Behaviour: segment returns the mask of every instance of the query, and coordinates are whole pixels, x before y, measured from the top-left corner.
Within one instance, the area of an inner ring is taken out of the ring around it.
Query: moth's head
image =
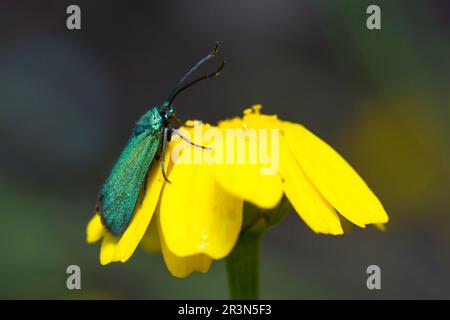
[[[174,108],[171,104],[170,106],[168,101],[166,101],[162,104],[161,109],[162,110],[161,114],[165,121],[169,122],[171,121],[175,114]]]

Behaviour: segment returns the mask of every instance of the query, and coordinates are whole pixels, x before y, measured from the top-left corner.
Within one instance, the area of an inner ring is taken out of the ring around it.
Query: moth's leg
[[[193,142],[188,139],[178,131],[177,130],[172,128],[171,131],[179,136],[185,141],[189,143],[195,147],[201,148],[207,150],[211,150],[211,148],[209,147],[202,146],[197,144]]]
[[[170,138],[168,134],[170,129],[166,127],[166,128],[162,129],[164,130],[163,137],[162,145],[161,162],[161,168],[164,179],[168,182],[171,183],[171,182],[167,177],[165,171],[165,154],[166,144],[169,140]]]

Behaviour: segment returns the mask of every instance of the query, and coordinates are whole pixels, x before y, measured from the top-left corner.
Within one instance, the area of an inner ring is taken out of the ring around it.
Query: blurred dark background
[[[223,261],[215,262],[208,275],[195,274],[181,281],[170,276],[159,255],[150,255],[139,249],[128,263],[101,267],[98,260],[99,246],[85,244],[85,227],[93,213],[97,192],[126,141],[136,119],[151,106],[163,102],[178,79],[194,61],[211,50],[215,40],[221,41],[222,53],[228,63],[221,77],[192,88],[177,99],[176,107],[179,117],[213,122],[240,114],[244,108],[261,102],[264,111],[305,125],[336,148],[359,172],[383,202],[391,218],[386,232],[351,227],[343,237],[317,236],[293,213],[278,227],[266,233],[262,253],[261,298],[308,299],[450,298],[450,201],[449,197],[450,113],[450,3],[446,1],[330,1],[297,0],[269,1],[6,1],[0,2],[0,252],[0,298],[227,298],[226,276]],[[69,32],[66,27],[66,7],[71,4],[80,5],[82,13],[82,30]],[[380,265],[382,273],[382,291],[369,291],[366,287],[366,267],[371,264]],[[66,266],[78,264],[82,271],[82,291],[69,291],[66,287]],[[370,31],[366,28],[366,9],[371,3],[381,6],[382,30]],[[203,70],[211,70],[216,66],[213,62]]]

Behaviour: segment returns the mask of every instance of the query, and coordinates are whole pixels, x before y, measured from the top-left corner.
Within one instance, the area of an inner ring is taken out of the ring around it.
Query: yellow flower
[[[107,232],[101,222],[100,216],[97,212],[87,226],[87,242],[92,243],[101,240],[100,261],[102,265],[117,261],[124,262],[130,258],[140,243],[147,251],[161,251],[168,270],[176,277],[185,277],[194,271],[207,272],[213,260],[222,259],[230,253],[238,238],[242,225],[244,200],[264,209],[276,208],[284,193],[298,214],[312,230],[318,233],[337,235],[343,233],[337,212],[358,226],[364,227],[368,224],[383,224],[389,219],[380,202],[349,164],[328,145],[299,124],[279,120],[276,116],[260,114],[260,105],[244,111],[243,117],[220,122],[218,126],[202,125],[189,130],[185,128],[185,132],[194,136],[192,140],[199,144],[209,145],[213,150],[193,148],[179,140],[171,141],[165,157],[169,159],[179,147],[179,161],[166,161],[166,171],[172,183],[165,183],[157,160],[150,169],[145,194],[135,212],[128,228],[120,238],[116,238]],[[207,143],[198,140],[195,129],[200,129],[200,139],[205,138]],[[235,128],[232,144],[227,134]],[[266,147],[272,151],[266,153],[254,147]],[[257,152],[257,161],[249,161]],[[243,156],[239,155],[239,145],[244,151]],[[267,159],[273,160],[268,167]]]
[[[297,213],[313,231],[319,233],[337,235],[343,232],[337,212],[358,226],[364,227],[368,224],[380,224],[388,222],[388,217],[382,205],[366,184],[345,160],[326,143],[299,124],[279,120],[276,115],[265,115],[260,113],[261,106],[257,105],[250,109],[245,110],[243,118],[236,118],[220,122],[219,127],[223,129],[230,128],[241,128],[245,131],[259,129],[278,129],[279,170],[271,175],[262,175],[258,169],[262,164],[250,165],[236,165],[217,166],[217,179],[222,187],[230,193],[262,208],[273,208],[280,200],[284,192]],[[242,139],[246,137],[244,132]]]

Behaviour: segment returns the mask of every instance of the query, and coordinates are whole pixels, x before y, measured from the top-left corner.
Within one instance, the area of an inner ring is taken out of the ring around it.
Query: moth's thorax
[[[152,131],[154,131],[150,129],[154,129],[156,130],[161,127],[164,120],[160,112],[159,107],[154,106],[156,107],[153,107],[140,118],[137,122],[133,130],[134,135],[138,135],[143,132],[148,130]]]

